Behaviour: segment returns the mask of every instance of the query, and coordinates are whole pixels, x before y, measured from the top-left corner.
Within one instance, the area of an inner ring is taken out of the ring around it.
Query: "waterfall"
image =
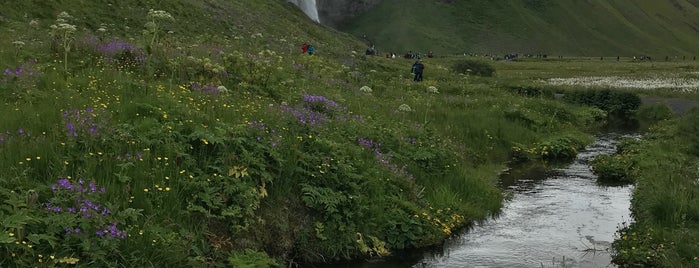
[[[287,1],[292,3],[299,7],[308,17],[314,21],[319,22],[320,22],[316,2],[316,0],[287,0]]]

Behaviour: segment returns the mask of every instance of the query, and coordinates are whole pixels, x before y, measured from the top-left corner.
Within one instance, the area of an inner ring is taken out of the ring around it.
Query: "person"
[[[421,59],[419,59],[413,64],[412,69],[412,73],[414,73],[414,77],[413,81],[419,82],[422,81],[423,76],[424,64],[423,64]]]
[[[302,53],[306,53],[308,49],[308,44],[306,43],[304,43],[301,45]]]
[[[313,45],[311,45],[309,44],[307,48],[307,51],[309,55],[314,55],[315,50]]]

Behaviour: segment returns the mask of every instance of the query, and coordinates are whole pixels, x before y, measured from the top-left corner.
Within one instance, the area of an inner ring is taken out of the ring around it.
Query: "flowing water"
[[[349,265],[344,267],[459,267],[613,267],[609,251],[616,230],[622,223],[630,220],[630,198],[632,186],[627,185],[621,186],[599,185],[587,162],[599,154],[614,154],[617,135],[610,134],[600,137],[580,153],[572,163],[556,168],[516,168],[501,177],[501,186],[511,197],[506,201],[502,210],[495,218],[477,224],[446,242],[439,250],[421,253],[417,259],[413,256],[397,260]]]
[[[317,8],[316,0],[288,0],[288,2],[290,2],[294,4],[300,8],[308,17],[314,21],[319,22],[320,22],[319,18],[319,14]]]

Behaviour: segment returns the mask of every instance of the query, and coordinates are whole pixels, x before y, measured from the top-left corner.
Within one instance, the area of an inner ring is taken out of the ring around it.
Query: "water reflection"
[[[609,250],[614,234],[619,224],[629,220],[629,206],[631,186],[610,186],[598,184],[587,162],[601,154],[610,154],[614,152],[614,135],[602,137],[582,151],[574,162],[565,166],[551,169],[533,166],[515,170],[503,176],[501,186],[512,195],[496,219],[477,224],[474,228],[457,239],[449,240],[440,254],[425,254],[424,258],[412,267],[611,267]]]
[[[572,163],[556,166],[532,165],[518,167],[501,176],[500,187],[510,195],[499,214],[492,219],[477,223],[448,240],[439,248],[417,252],[408,252],[389,260],[370,262],[342,264],[334,264],[330,267],[364,268],[447,267],[612,267],[609,249],[618,226],[630,218],[629,206],[632,187],[628,185],[599,185],[588,164],[597,155],[614,153],[617,135],[609,134],[599,138],[580,153]]]

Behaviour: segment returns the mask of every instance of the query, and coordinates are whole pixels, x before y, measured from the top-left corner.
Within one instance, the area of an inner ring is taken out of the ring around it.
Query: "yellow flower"
[[[170,187],[165,187],[165,191],[170,191]]]
[[[144,192],[148,192],[150,190],[148,188],[144,188]]]
[[[11,237],[12,237],[16,234],[12,233],[7,234]]]

